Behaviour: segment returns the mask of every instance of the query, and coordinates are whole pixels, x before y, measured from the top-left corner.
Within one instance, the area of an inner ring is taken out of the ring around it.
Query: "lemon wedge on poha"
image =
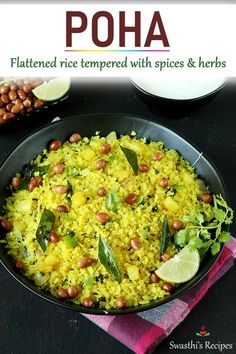
[[[198,270],[200,265],[200,258],[198,250],[190,250],[188,246],[185,246],[181,251],[168,261],[161,265],[159,269],[155,271],[158,277],[165,281],[172,283],[183,283],[188,281],[194,277]]]

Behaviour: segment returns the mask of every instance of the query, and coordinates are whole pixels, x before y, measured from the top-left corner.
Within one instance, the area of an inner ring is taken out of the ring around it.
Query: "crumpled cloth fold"
[[[106,331],[136,353],[139,354],[151,353],[158,345],[165,338],[181,323],[191,310],[204,296],[212,285],[217,281],[233,266],[236,255],[236,239],[232,237],[229,242],[225,245],[223,250],[217,261],[207,275],[202,280],[186,293],[170,302],[150,310],[136,314],[111,316],[83,315],[87,318]]]

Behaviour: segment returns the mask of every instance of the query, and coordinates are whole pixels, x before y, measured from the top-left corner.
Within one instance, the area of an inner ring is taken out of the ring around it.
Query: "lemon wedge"
[[[158,277],[167,282],[174,283],[183,283],[188,281],[194,277],[198,270],[200,265],[200,258],[198,250],[190,250],[188,246],[185,246],[181,251],[168,261],[161,265],[159,269],[155,271]]]
[[[59,99],[65,95],[68,91],[70,87],[71,80],[67,77],[59,77],[46,82],[32,90],[33,93],[38,99],[46,101],[53,101]]]

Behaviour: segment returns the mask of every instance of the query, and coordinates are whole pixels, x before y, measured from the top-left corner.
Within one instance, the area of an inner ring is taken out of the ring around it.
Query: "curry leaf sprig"
[[[138,175],[138,160],[136,152],[132,150],[122,146],[120,146],[121,149],[125,156],[133,171],[135,175]]]
[[[40,246],[44,253],[46,250],[49,238],[49,235],[53,228],[55,221],[55,216],[50,210],[46,209],[44,209],[36,232],[36,238]]]
[[[220,250],[222,244],[227,242],[230,238],[230,233],[227,231],[222,231],[223,225],[231,225],[233,218],[233,210],[228,206],[226,202],[221,195],[215,195],[214,198],[214,205],[212,209],[213,213],[213,218],[207,223],[201,213],[192,214],[186,217],[185,217],[183,221],[192,223],[192,225],[187,226],[185,229],[178,231],[175,235],[174,239],[176,244],[181,247],[184,247],[188,244],[192,249],[197,248],[202,256],[207,252],[210,247],[212,255],[216,255]],[[213,235],[212,230],[214,233],[214,237],[211,236]]]
[[[113,278],[115,280],[120,284],[122,280],[122,276],[120,268],[114,253],[112,249],[105,239],[103,237],[99,236],[98,249],[98,257],[100,262],[106,269]]]
[[[169,230],[168,220],[167,216],[165,216],[163,221],[162,230],[161,238],[160,253],[161,257],[167,249],[169,245],[171,237],[170,228]]]

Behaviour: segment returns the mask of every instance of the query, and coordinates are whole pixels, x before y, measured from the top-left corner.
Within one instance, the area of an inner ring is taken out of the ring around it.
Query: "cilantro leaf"
[[[212,244],[211,251],[212,255],[217,255],[215,254],[219,253],[220,249],[220,243],[216,241]]]
[[[229,232],[223,231],[220,235],[218,239],[219,242],[225,243],[229,241],[231,236]]]
[[[200,234],[204,240],[209,240],[211,238],[211,234],[210,233],[207,229],[204,229],[200,231]]]
[[[189,215],[184,216],[182,220],[185,222],[193,222],[191,223],[196,224],[196,219],[195,215],[191,214]]]
[[[219,224],[216,229],[215,235],[216,235],[217,238],[221,233],[221,224]]]
[[[201,247],[198,251],[199,251],[201,257],[203,257],[207,251],[208,251],[210,246],[211,246],[214,241],[211,239],[209,240],[205,242],[204,241]]]
[[[197,236],[191,240],[190,245],[196,247],[198,249],[200,249],[203,245],[203,241],[199,238],[201,237]]]
[[[213,195],[214,203],[214,207],[212,208],[213,216],[210,220],[204,220],[204,215],[199,212],[193,213],[182,218],[182,222],[192,223],[185,228],[186,229],[181,230],[175,234],[174,239],[175,244],[181,247],[185,247],[187,245],[193,249],[198,249],[201,257],[211,248],[212,255],[215,255],[220,252],[221,244],[228,242],[230,238],[230,233],[226,231],[222,231],[223,227],[232,223],[233,217],[233,210],[228,206],[226,202],[221,195]]]
[[[188,229],[184,229],[179,231],[175,234],[174,239],[175,244],[181,247],[184,247],[187,243],[187,239]]]
[[[196,213],[195,217],[198,223],[201,224],[204,222],[204,218],[202,214],[200,213]]]
[[[218,205],[217,204],[224,208],[228,208],[228,206],[226,202],[222,197],[223,196],[215,196],[213,197],[214,199],[214,205]]]
[[[222,209],[216,208],[214,206],[213,211],[213,213],[215,217],[218,221],[223,222],[225,217],[225,213]]]
[[[233,210],[231,209],[229,209],[229,215],[227,215],[224,222],[228,225],[232,223],[233,219]]]
[[[192,240],[193,238],[199,235],[199,229],[195,228],[189,228],[187,233],[188,241]]]

